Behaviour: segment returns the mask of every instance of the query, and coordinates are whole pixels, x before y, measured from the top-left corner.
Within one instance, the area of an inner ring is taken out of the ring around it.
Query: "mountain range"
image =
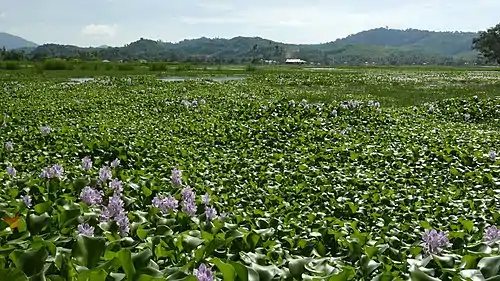
[[[261,61],[273,61],[282,62],[287,58],[299,58],[312,62],[326,64],[360,64],[370,62],[381,64],[449,64],[477,61],[477,54],[471,47],[473,38],[478,34],[471,32],[441,32],[411,29],[402,30],[383,28],[377,28],[358,33],[326,43],[318,44],[291,44],[278,42],[258,37],[236,37],[229,39],[216,38],[212,39],[204,37],[196,39],[185,40],[175,43],[142,39],[120,47],[103,46],[94,48],[81,47],[70,45],[47,44],[39,45],[16,36],[0,32],[0,47],[4,46],[8,49],[16,49],[23,48],[30,58],[36,60],[47,58],[77,58],[87,60],[93,60],[97,59],[114,61],[123,60],[174,61],[206,62],[211,63],[243,63]]]

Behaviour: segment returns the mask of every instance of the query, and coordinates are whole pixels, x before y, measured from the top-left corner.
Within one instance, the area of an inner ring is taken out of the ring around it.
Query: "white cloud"
[[[104,36],[113,37],[117,34],[117,30],[118,28],[116,24],[111,25],[101,24],[90,24],[86,26],[81,30],[81,34],[88,36]]]
[[[4,12],[0,12],[0,18],[2,18],[6,17],[6,13]]]

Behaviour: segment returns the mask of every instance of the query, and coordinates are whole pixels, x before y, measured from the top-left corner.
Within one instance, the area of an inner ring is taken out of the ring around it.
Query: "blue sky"
[[[188,38],[211,37],[258,36],[277,41],[293,43],[318,43],[331,41],[360,31],[378,27],[401,28],[414,28],[432,30],[451,30],[474,31],[483,30],[499,23],[500,0],[453,1],[437,0],[362,0],[354,1],[320,0],[301,1],[295,0],[254,0],[250,1],[228,0],[195,1],[191,0],[174,1],[158,0],[29,0],[14,1],[2,0],[0,7],[0,31],[11,33],[40,44],[47,43],[73,44],[83,46],[111,45],[118,46],[137,40],[141,37],[174,42]]]

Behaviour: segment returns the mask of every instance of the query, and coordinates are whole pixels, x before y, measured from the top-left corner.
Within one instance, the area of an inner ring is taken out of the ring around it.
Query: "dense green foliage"
[[[500,214],[497,203],[500,159],[492,159],[488,152],[500,150],[498,129],[500,84],[497,72],[479,71],[411,71],[374,69],[321,72],[260,73],[246,80],[220,83],[207,81],[161,82],[152,77],[104,78],[79,84],[60,83],[44,80],[0,81],[0,179],[0,280],[197,280],[192,274],[201,262],[210,265],[220,280],[406,280],[479,280],[498,280],[500,265],[498,243],[483,243],[483,232],[487,225],[500,225]],[[122,238],[114,222],[100,222],[101,207],[83,203],[80,195],[85,186],[91,186],[111,195],[108,183],[98,184],[99,169],[117,158],[121,164],[112,170],[113,177],[123,182],[123,198],[130,225],[128,236]],[[170,179],[173,167],[181,168],[183,184],[196,190],[197,214],[192,218],[182,211],[162,213],[152,205],[154,196],[170,194],[181,200],[181,187],[173,186]],[[443,252],[431,255],[423,251],[421,234],[430,227],[445,231],[451,243]],[[212,207],[229,216],[207,221],[200,195],[210,193]],[[40,178],[40,171],[58,163],[65,169],[60,178]],[[85,222],[95,228],[94,236],[77,235],[78,225]],[[94,166],[87,172],[80,167],[84,156],[92,159]],[[49,126],[53,131],[43,134],[40,126]],[[24,200],[29,194],[32,207]]]
[[[221,64],[261,63],[267,60],[273,60],[279,63],[284,63],[287,58],[300,58],[313,63],[319,63],[323,65],[358,65],[362,64],[393,65],[411,65],[415,64],[444,65],[485,64],[483,60],[477,58],[477,52],[471,50],[472,40],[477,33],[459,32],[436,32],[411,29],[401,30],[378,28],[351,35],[345,38],[332,42],[321,44],[302,45],[281,43],[257,37],[237,37],[230,39],[217,39],[201,38],[173,43],[142,39],[120,47],[85,48],[68,45],[46,44],[38,47],[30,52],[26,52],[26,58],[34,60],[42,60],[48,58],[63,58],[87,60],[133,61],[137,60]]]
[[[473,40],[473,47],[478,51],[486,58],[491,61],[494,61],[500,64],[500,24],[497,25],[479,33],[479,36]]]

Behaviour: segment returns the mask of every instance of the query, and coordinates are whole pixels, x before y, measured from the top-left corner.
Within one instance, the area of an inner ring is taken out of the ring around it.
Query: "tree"
[[[479,36],[473,39],[473,49],[478,51],[487,59],[491,61],[495,61],[500,64],[500,23],[495,26],[484,31],[479,32]]]

